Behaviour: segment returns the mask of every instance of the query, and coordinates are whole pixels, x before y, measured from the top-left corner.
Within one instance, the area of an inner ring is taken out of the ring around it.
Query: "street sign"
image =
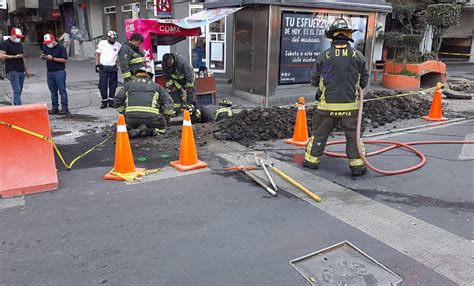
[[[164,18],[168,17],[172,17],[172,13],[171,0],[155,0],[155,7],[154,12],[155,10],[155,16]]]
[[[0,9],[7,9],[7,0],[0,0]]]

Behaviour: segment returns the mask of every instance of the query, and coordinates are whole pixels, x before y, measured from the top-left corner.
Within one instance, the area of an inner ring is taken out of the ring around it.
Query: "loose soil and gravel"
[[[196,143],[198,147],[203,147],[211,140],[225,140],[238,142],[245,145],[251,145],[257,141],[265,141],[278,139],[291,138],[293,134],[297,108],[293,107],[280,107],[245,109],[236,114],[231,118],[217,123],[199,124],[193,125]],[[363,129],[367,131],[384,126],[389,123],[399,122],[403,120],[418,118],[428,114],[432,99],[416,95],[409,96],[375,101],[364,102],[364,118]],[[164,149],[174,148],[179,149],[179,143],[177,144],[181,134],[181,126],[170,126],[165,134],[154,137],[141,138],[136,141],[144,140],[148,144]],[[391,91],[374,91],[366,94],[365,99],[394,95],[399,93]],[[307,124],[310,134],[312,131],[312,121],[313,115],[316,111],[316,106],[307,108]],[[456,113],[449,114],[449,110],[443,110],[450,118],[459,117]],[[336,127],[336,131],[341,130]]]

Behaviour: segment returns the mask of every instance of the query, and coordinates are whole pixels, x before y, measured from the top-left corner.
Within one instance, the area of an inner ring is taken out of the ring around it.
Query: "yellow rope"
[[[62,163],[68,170],[72,169],[73,166],[77,161],[93,151],[97,148],[105,144],[109,139],[113,137],[114,136],[110,135],[104,140],[90,149],[86,151],[72,160],[70,164],[67,164],[64,158],[56,144],[52,138],[45,136],[12,124],[8,123],[4,121],[0,120],[0,124],[9,127],[18,131],[23,132],[30,135],[46,141],[50,143],[53,147],[56,152]]]

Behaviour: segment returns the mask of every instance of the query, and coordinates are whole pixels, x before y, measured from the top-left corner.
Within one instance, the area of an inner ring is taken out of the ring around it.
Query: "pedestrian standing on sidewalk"
[[[70,34],[66,31],[60,36],[59,41],[60,42],[62,42],[62,44],[65,48],[67,53],[67,56],[69,56],[70,50]]]
[[[115,42],[119,35],[114,31],[107,32],[108,40],[103,40],[99,42],[95,55],[96,65],[95,70],[99,75],[99,88],[101,96],[101,103],[100,110],[108,107],[113,107],[115,94],[118,83],[118,70],[117,66],[118,58],[118,54],[121,47],[121,43]]]
[[[48,114],[70,115],[68,107],[68,97],[66,89],[66,76],[65,65],[68,59],[66,49],[57,43],[55,37],[51,34],[44,35],[44,40],[43,44],[45,45],[41,58],[46,61],[47,73],[47,81],[48,87],[51,93],[52,107]],[[58,91],[61,97],[61,110],[59,110]]]
[[[24,37],[20,29],[16,28],[12,28],[10,34],[10,38],[5,41],[0,45],[0,49],[1,59],[5,60],[5,68],[6,76],[10,82],[13,92],[13,105],[22,105],[21,96],[23,88],[25,77],[30,78],[25,64],[23,50],[23,46],[20,39]]]

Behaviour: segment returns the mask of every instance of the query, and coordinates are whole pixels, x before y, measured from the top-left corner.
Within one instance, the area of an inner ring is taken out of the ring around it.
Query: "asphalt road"
[[[402,236],[398,241],[389,241],[383,227],[388,222],[382,215],[377,220],[367,216],[365,221],[354,223],[359,210],[370,213],[382,208],[388,214],[393,210],[419,225],[452,234],[455,239],[446,237],[447,245],[456,239],[463,245],[472,240],[473,198],[473,160],[459,160],[462,146],[426,146],[420,148],[429,156],[427,165],[421,170],[402,176],[383,177],[372,173],[361,179],[350,178],[345,160],[325,158],[321,170],[308,172],[293,162],[302,150],[269,150],[279,165],[319,193],[324,200],[318,204],[310,202],[285,184],[277,198],[272,197],[240,173],[221,171],[241,161],[249,163],[251,152],[234,150],[230,143],[224,155],[208,153],[200,157],[210,164],[210,170],[191,175],[161,179],[131,185],[101,180],[110,167],[85,167],[59,173],[61,187],[58,191],[28,196],[17,206],[0,209],[0,285],[93,285],[102,284],[125,285],[307,285],[306,281],[289,264],[290,260],[346,240],[352,243],[404,279],[403,285],[457,285],[452,279],[467,281],[472,278],[463,266],[456,266],[459,272],[442,269],[430,261],[403,249],[405,233],[413,234],[417,243],[412,248],[428,247],[430,253],[445,255],[432,243],[445,238],[425,237],[415,230],[395,228],[393,236]],[[472,122],[413,134],[399,135],[396,140],[461,139],[474,131]],[[416,161],[401,150],[370,159],[377,165],[392,169]],[[463,255],[462,249],[454,249],[442,260],[448,265]]]

